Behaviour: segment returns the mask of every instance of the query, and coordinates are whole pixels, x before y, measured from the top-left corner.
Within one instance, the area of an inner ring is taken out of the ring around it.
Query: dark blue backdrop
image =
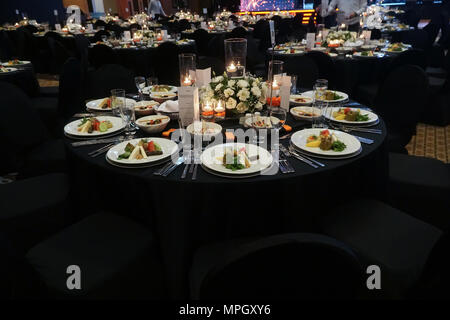
[[[0,24],[7,22],[14,22],[17,20],[17,16],[14,10],[19,9],[20,13],[25,12],[29,19],[35,19],[39,22],[43,22],[47,21],[54,25],[55,21],[54,10],[57,9],[59,13],[59,18],[64,18],[65,14],[64,9],[62,4],[62,0],[0,0]]]

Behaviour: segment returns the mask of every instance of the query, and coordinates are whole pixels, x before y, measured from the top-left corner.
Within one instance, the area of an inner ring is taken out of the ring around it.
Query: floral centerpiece
[[[266,102],[267,90],[267,85],[259,78],[248,76],[236,79],[228,77],[226,73],[223,74],[225,75],[214,77],[210,84],[202,89],[202,102],[208,101],[213,104],[223,100],[228,114],[241,114],[249,112],[250,113],[258,110],[262,110],[263,106]]]
[[[344,45],[344,43],[348,41],[352,41],[354,42],[356,40],[354,35],[352,32],[348,31],[332,31],[330,32],[329,32],[326,39],[325,40],[322,44],[322,46],[327,47],[338,47]]]

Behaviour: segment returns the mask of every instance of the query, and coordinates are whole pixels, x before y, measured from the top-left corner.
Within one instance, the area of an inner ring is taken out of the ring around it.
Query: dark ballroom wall
[[[27,13],[28,17],[31,19],[37,18],[38,22],[43,22],[48,21],[53,24],[55,23],[54,10],[58,9],[60,18],[64,18],[65,14],[61,0],[0,0],[0,24],[7,22],[13,22],[17,20],[17,17],[15,11],[17,8],[21,13],[23,12]]]

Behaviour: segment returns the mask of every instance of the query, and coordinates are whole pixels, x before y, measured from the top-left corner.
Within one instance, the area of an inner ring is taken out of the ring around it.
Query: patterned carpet
[[[417,127],[417,135],[413,137],[411,141],[407,146],[408,153],[412,155],[421,156],[438,159],[446,163],[450,163],[450,124],[446,127],[440,127],[423,124],[419,124]]]
[[[446,127],[440,127],[423,124],[419,124],[417,128],[417,135],[413,137],[411,141],[407,146],[408,153],[411,155],[421,156],[438,159],[446,163],[450,163],[450,125]],[[54,76],[44,75],[39,75],[38,79],[41,86],[59,86],[58,78]]]

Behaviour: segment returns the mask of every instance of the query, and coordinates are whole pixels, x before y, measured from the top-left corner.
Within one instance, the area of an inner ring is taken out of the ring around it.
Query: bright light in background
[[[241,11],[271,11],[282,10],[280,11],[289,10],[293,10],[298,9],[299,0],[241,0]]]

